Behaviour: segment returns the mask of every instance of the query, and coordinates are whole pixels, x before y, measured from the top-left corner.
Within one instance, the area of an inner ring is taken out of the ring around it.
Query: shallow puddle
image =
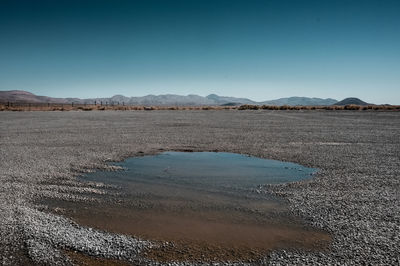
[[[310,250],[327,248],[331,237],[326,233],[308,227],[301,221],[291,215],[283,201],[263,193],[257,193],[257,186],[261,184],[297,181],[311,177],[316,170],[295,164],[257,158],[238,154],[205,152],[192,153],[176,152],[166,152],[155,156],[134,157],[115,164],[125,167],[125,171],[89,173],[81,178],[86,181],[97,181],[120,186],[123,194],[115,198],[109,198],[102,203],[81,203],[52,201],[47,203],[54,208],[63,208],[64,214],[83,224],[113,232],[128,234],[155,241],[169,241],[168,245],[147,251],[147,257],[160,261],[186,260],[190,261],[255,260],[264,256],[271,250],[279,248],[300,248]]]

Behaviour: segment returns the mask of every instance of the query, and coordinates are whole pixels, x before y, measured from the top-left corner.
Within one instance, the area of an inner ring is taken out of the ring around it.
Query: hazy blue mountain
[[[129,104],[150,105],[174,105],[178,106],[185,105],[209,105],[213,104],[213,102],[204,97],[196,95],[189,95],[185,96],[170,94],[164,95],[149,95],[141,97],[131,97]]]
[[[72,101],[73,101],[73,99],[61,98],[55,98],[43,96],[38,96],[32,93],[26,91],[20,90],[12,90],[8,91],[0,91],[0,102],[15,102],[36,103],[68,103]]]
[[[352,105],[350,104],[357,105],[368,105],[370,104],[363,101],[358,98],[350,97],[351,98],[346,98],[341,101],[338,102],[333,105],[337,105],[342,106],[347,105]]]
[[[234,103],[243,104],[258,104],[258,103],[249,99],[245,98],[239,98],[224,96],[219,96],[215,94],[211,94],[207,96],[206,97],[206,98],[212,101],[216,104],[222,105]]]
[[[334,104],[338,101],[337,100],[329,98],[325,99],[319,98],[299,97],[290,97],[288,98],[283,98],[261,102],[261,104],[270,105],[275,105],[279,106],[283,105],[294,106],[326,106]]]

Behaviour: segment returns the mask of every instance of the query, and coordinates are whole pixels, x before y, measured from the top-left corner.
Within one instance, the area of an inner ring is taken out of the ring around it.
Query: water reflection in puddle
[[[53,202],[49,205],[64,207],[68,215],[79,223],[113,232],[129,234],[156,241],[170,241],[172,245],[148,251],[147,256],[158,261],[185,260],[193,261],[198,260],[212,261],[217,260],[253,260],[264,256],[273,249],[284,248],[320,249],[326,247],[330,240],[329,234],[305,226],[300,220],[290,215],[284,202],[264,193],[257,193],[257,186],[261,184],[297,181],[311,177],[314,169],[295,164],[257,158],[238,154],[206,152],[189,153],[179,152],[166,152],[155,156],[134,157],[116,164],[124,167],[126,171],[110,172],[98,172],[87,174],[81,178],[86,181],[97,181],[116,185],[122,188],[123,194],[114,201],[108,200],[100,206],[96,203]]]

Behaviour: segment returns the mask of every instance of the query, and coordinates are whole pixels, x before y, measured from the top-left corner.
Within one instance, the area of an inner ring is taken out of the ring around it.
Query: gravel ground
[[[260,186],[259,193],[271,192],[287,199],[293,212],[315,226],[331,232],[334,239],[330,250],[325,252],[277,251],[265,258],[264,264],[365,264],[400,265],[400,112],[332,111],[145,111],[123,112],[0,112],[0,261],[4,265],[24,265],[28,264],[67,265],[71,263],[63,251],[67,249],[109,258],[119,258],[131,261],[134,265],[151,263],[139,255],[144,248],[155,244],[147,241],[100,231],[79,226],[69,219],[45,212],[44,207],[35,205],[34,201],[42,197],[61,198],[72,200],[94,200],[96,195],[106,193],[106,187],[99,184],[82,184],[76,181],[76,174],[95,169],[109,169],[107,162],[114,161],[138,154],[150,154],[165,150],[221,151],[243,153],[261,157],[294,162],[321,169],[315,177],[308,181],[275,186]]]

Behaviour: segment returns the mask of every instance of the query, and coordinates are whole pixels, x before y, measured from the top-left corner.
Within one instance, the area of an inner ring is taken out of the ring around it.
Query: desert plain
[[[207,262],[157,262],[143,256],[143,251],[155,244],[148,240],[126,235],[115,234],[80,225],[67,217],[49,211],[40,199],[79,201],[91,201],[99,195],[107,194],[109,190],[106,184],[81,182],[76,178],[83,173],[96,170],[114,170],[110,163],[134,156],[158,153],[162,151],[215,151],[239,153],[265,158],[293,162],[319,169],[314,177],[305,181],[275,185],[260,185],[256,193],[271,193],[287,201],[292,213],[314,227],[329,233],[333,237],[328,249],[314,251],[283,249],[271,251],[258,261],[248,262],[214,261],[212,265],[243,265],[248,264],[283,265],[287,264],[334,265],[400,265],[400,134],[400,112],[381,111],[321,110],[153,110],[140,111],[0,112],[0,262],[4,265],[69,265],[77,262],[74,254],[95,258],[101,264],[103,259],[109,259],[107,263],[125,263],[135,265],[203,265]]]

